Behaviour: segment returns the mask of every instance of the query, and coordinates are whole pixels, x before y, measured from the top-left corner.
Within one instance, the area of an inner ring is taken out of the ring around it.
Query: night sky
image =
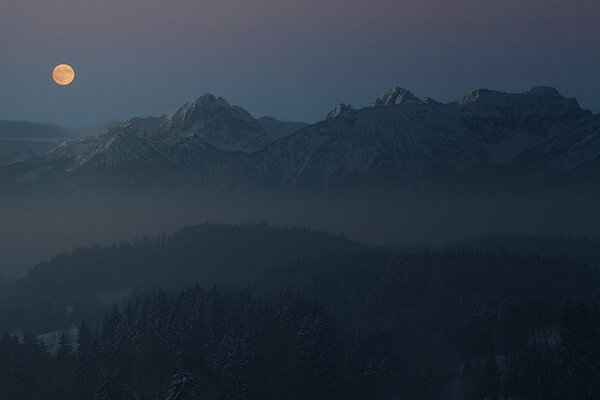
[[[398,85],[412,90],[416,94],[448,102],[475,88],[484,87],[509,91],[524,91],[536,85],[556,86],[564,95],[577,98],[583,106],[600,113],[600,1],[591,0],[259,0],[0,0],[0,119],[43,121],[75,126],[97,126],[131,116],[155,115],[170,111],[186,101],[210,91],[248,109],[254,116],[270,115],[283,119],[317,121],[340,101],[363,107],[387,88]],[[78,75],[74,85],[58,88],[50,78],[53,66],[62,63],[74,65]]]

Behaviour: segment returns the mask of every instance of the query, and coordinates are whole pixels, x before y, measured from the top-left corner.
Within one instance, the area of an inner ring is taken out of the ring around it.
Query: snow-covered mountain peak
[[[171,126],[188,127],[193,124],[199,119],[205,116],[209,113],[213,113],[220,109],[238,109],[238,107],[232,107],[224,98],[215,96],[209,93],[202,96],[194,100],[187,102],[172,114],[168,117]]]
[[[563,97],[556,88],[552,87],[542,86],[537,86],[532,88],[529,92],[531,94],[548,96],[552,96]]]
[[[26,175],[65,171],[75,174],[106,172],[112,177],[124,173],[124,180],[145,175],[150,181],[157,170],[173,180],[193,178],[196,185],[205,185],[207,181],[224,182],[237,188],[256,188],[318,191],[355,190],[362,186],[401,189],[414,185],[421,187],[452,179],[463,182],[491,173],[484,179],[510,182],[513,176],[524,179],[535,176],[556,179],[578,174],[586,179],[600,179],[596,169],[588,169],[600,161],[600,116],[582,109],[574,99],[564,97],[555,88],[537,87],[523,93],[507,93],[485,89],[474,90],[451,104],[428,99],[420,100],[406,89],[396,88],[389,90],[369,107],[356,110],[346,104],[340,104],[329,113],[326,120],[312,125],[280,121],[267,117],[255,119],[244,109],[212,95],[206,95],[185,104],[172,114],[159,117],[135,118],[109,128],[95,136],[67,142],[57,147],[45,156],[20,166],[21,173]]]
[[[528,103],[530,104],[537,103],[542,107],[550,106],[560,104],[567,104],[576,105],[577,103],[574,99],[570,99],[562,96],[556,88],[540,86],[533,88],[527,92],[523,93],[509,93],[486,89],[478,89],[471,92],[460,98],[456,103],[461,107],[473,104],[482,104],[511,105],[514,107],[520,107]]]
[[[589,114],[589,112],[583,110],[580,106],[576,99],[563,96],[556,88],[539,86],[531,89],[527,94],[528,96],[536,99],[540,104],[553,109],[559,109],[573,113],[582,113]]]
[[[563,97],[556,89],[549,87],[536,87],[525,93],[508,93],[484,89],[478,89],[464,96],[454,103],[466,114],[477,114],[479,118],[490,117],[497,119],[503,119],[505,123],[517,118],[522,120],[526,118],[537,118],[544,125],[551,121],[558,121],[565,118],[584,117],[589,116],[590,112],[583,110],[575,99]]]
[[[355,114],[355,110],[353,109],[351,105],[348,105],[341,103],[332,110],[327,114],[327,119],[330,119],[339,117],[350,116]]]
[[[197,107],[208,108],[214,108],[229,107],[230,105],[225,99],[221,97],[217,97],[209,93],[202,96],[191,102],[190,102],[193,106]]]
[[[460,106],[466,106],[470,104],[484,102],[491,102],[498,101],[502,97],[508,95],[508,93],[499,92],[487,89],[477,89],[472,91],[460,98],[456,103]]]
[[[412,94],[409,90],[398,87],[396,87],[387,91],[381,96],[372,103],[371,107],[379,107],[392,105],[405,104],[419,104],[423,101]]]

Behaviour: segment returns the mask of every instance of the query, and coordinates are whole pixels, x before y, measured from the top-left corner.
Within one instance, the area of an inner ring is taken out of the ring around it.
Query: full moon
[[[68,85],[72,83],[75,77],[75,72],[73,68],[69,65],[65,64],[60,64],[55,67],[52,74],[53,80],[59,85],[64,86]]]

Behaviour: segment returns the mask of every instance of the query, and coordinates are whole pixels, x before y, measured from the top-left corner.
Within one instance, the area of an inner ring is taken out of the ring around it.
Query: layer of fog
[[[212,199],[185,196],[155,195],[149,196],[101,195],[41,196],[6,197],[0,200],[0,276],[9,279],[22,276],[29,267],[56,254],[82,245],[105,244],[138,236],[170,232],[182,226],[208,221],[227,223],[265,222],[278,226],[304,226],[342,234],[349,238],[373,245],[412,245],[416,244],[441,245],[448,241],[464,239],[489,233],[520,233],[538,235],[597,235],[600,231],[600,219],[597,215],[597,199],[572,196],[437,196],[404,198],[391,201],[306,200],[302,201],[252,199],[244,197]]]

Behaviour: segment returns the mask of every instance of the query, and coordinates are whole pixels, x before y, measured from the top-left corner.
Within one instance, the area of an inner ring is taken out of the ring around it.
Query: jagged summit
[[[542,95],[563,97],[556,88],[552,87],[544,86],[537,86],[532,88],[529,92],[529,93],[533,94]]]
[[[396,87],[387,91],[381,96],[372,103],[370,107],[380,107],[392,105],[407,104],[419,104],[424,102],[415,96],[409,90],[398,87]]]
[[[566,107],[570,107],[572,109],[581,109],[580,105],[576,99],[563,96],[555,87],[538,86],[531,89],[528,93],[529,95],[534,96],[545,101],[549,103],[560,104],[564,104]]]
[[[477,89],[462,97],[454,103],[465,112],[481,114],[493,114],[498,118],[509,119],[531,117],[540,118],[546,122],[574,116],[584,116],[591,113],[583,109],[575,99],[565,97],[556,89],[552,87],[544,87],[540,86],[523,93],[509,93],[486,89]]]
[[[353,109],[351,105],[348,105],[341,103],[332,110],[327,114],[327,119],[331,119],[341,117],[354,115],[355,114],[355,110]]]
[[[230,107],[230,105],[223,97],[217,97],[211,93],[207,93],[193,100],[190,100],[185,103],[175,111],[166,115],[166,118],[171,121],[171,125],[179,122],[189,120],[200,110],[215,109],[221,107]]]
[[[230,118],[243,120],[248,123],[254,118],[244,109],[238,106],[232,106],[223,97],[217,97],[211,94],[206,94],[196,99],[187,102],[169,117],[169,123],[171,127],[177,127],[183,129],[188,129],[198,123],[202,124],[206,119],[223,114],[225,116]]]
[[[458,99],[456,103],[461,106],[465,106],[466,105],[484,100],[489,100],[494,101],[504,96],[508,96],[510,94],[506,93],[482,88],[483,89],[477,89],[470,92]]]
[[[464,107],[474,104],[503,107],[513,107],[517,108],[528,104],[531,106],[538,104],[540,108],[548,107],[551,108],[562,107],[574,109],[580,108],[576,100],[562,95],[556,88],[548,86],[537,86],[524,93],[511,93],[483,88],[473,90],[451,103],[460,107]],[[415,96],[410,90],[399,87],[394,87],[386,92],[381,96],[371,103],[370,107],[375,108],[393,105],[406,104],[416,104],[439,105],[445,104],[428,97],[422,99]]]
[[[179,112],[184,113],[188,113],[198,109],[213,109],[223,107],[230,107],[230,105],[225,99],[221,97],[217,97],[210,93],[201,96],[196,99],[187,102],[174,113],[176,114]]]
[[[472,91],[459,99],[456,103],[462,106],[472,103],[481,102],[491,103],[492,102],[509,102],[517,106],[522,99],[528,99],[530,100],[543,98],[548,101],[559,102],[572,102],[573,99],[569,99],[563,96],[555,87],[537,86],[524,93],[509,93],[500,91],[481,88]]]

